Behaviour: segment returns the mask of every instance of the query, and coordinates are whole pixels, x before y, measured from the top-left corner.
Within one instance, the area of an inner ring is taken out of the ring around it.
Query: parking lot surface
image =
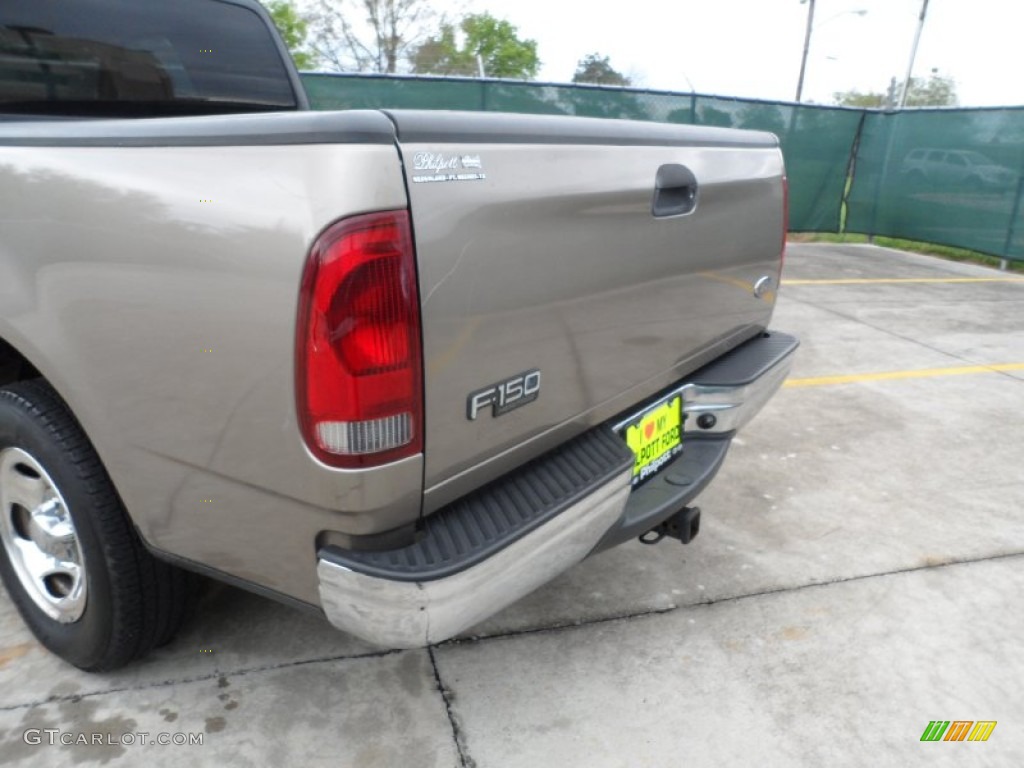
[[[5,594],[0,596],[0,765],[298,765],[504,768],[550,766],[1022,766],[1024,758],[1024,280],[994,270],[869,246],[791,244],[774,326],[799,336],[803,343],[788,384],[735,442],[722,473],[698,501],[704,512],[700,536],[686,548],[671,540],[652,547],[633,542],[590,559],[460,639],[431,649],[383,652],[335,631],[322,620],[218,584],[208,588],[184,633],[148,659],[114,674],[86,675],[49,656],[27,632]],[[933,721],[997,721],[988,741],[920,741],[923,731]],[[203,744],[140,744],[142,732],[151,740],[201,734]],[[80,735],[113,735],[99,744],[80,744]]]

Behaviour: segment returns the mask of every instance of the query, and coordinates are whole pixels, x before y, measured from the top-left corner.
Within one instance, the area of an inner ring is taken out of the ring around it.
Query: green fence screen
[[[302,78],[313,109],[401,108],[494,111],[633,119],[768,130],[780,137],[790,183],[790,230],[797,231],[837,232],[846,231],[886,235],[964,247],[1009,259],[1024,260],[1024,226],[1019,227],[1024,159],[1024,109],[912,110],[896,113],[645,90],[471,79],[306,73]]]
[[[923,110],[867,114],[856,153],[853,178],[848,200],[847,230],[934,242],[976,250],[1009,259],[1024,260],[1024,231],[1017,225],[1021,217],[1021,172],[1024,167],[1024,109]]]

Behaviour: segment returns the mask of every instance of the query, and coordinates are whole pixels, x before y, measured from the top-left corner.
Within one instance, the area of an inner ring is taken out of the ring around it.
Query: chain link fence
[[[920,109],[890,112],[610,87],[546,84],[480,79],[306,73],[301,76],[314,110],[395,108],[491,111],[588,116],[768,130],[780,137],[790,184],[790,230],[809,232],[853,232],[905,238],[972,249],[1005,259],[1024,261],[1024,227],[1020,223],[1024,182],[1024,108],[984,109]]]

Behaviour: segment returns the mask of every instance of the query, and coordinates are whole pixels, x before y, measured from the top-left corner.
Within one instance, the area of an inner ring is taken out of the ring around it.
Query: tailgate
[[[772,312],[783,234],[783,163],[775,137],[770,134],[636,122],[552,117],[398,111],[389,113],[397,128],[409,192],[418,260],[424,348],[427,512],[642,400],[764,328]],[[526,404],[495,415],[502,382],[509,398],[537,389],[535,399],[520,397]]]

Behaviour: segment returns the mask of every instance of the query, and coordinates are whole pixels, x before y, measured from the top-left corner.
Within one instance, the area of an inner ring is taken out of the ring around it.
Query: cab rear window
[[[262,17],[248,8],[216,0],[1,0],[0,5],[0,112],[81,115],[128,115],[193,114],[297,108],[297,101],[280,49]]]

